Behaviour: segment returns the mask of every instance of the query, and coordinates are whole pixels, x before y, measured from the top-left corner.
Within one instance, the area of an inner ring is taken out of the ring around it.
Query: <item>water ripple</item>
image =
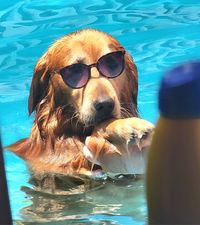
[[[33,69],[37,60],[56,39],[65,34],[82,28],[93,28],[105,31],[116,37],[133,57],[137,65],[139,73],[139,109],[141,116],[153,122],[157,120],[159,114],[157,108],[157,95],[160,79],[164,71],[178,63],[190,60],[200,59],[200,0],[167,0],[156,1],[152,0],[106,0],[92,1],[75,0],[71,1],[61,0],[50,1],[46,0],[8,0],[2,2],[0,6],[0,92],[0,114],[3,138],[4,143],[8,144],[29,134],[32,122],[27,116],[27,101]],[[50,203],[43,198],[35,196],[31,199],[26,199],[20,190],[22,180],[15,185],[14,176],[22,177],[22,172],[11,171],[19,166],[19,160],[10,155],[7,159],[11,168],[8,172],[9,182],[12,193],[11,199],[18,199],[17,203],[12,201],[14,218],[21,221],[22,216],[19,212],[19,208],[24,208],[27,218],[52,218],[58,216],[62,219],[74,222],[86,222],[90,221],[100,224],[103,218],[107,221],[106,213],[110,213],[109,221],[120,221],[120,215],[127,215],[136,218],[137,222],[131,220],[131,224],[144,222],[146,218],[146,212],[143,188],[136,190],[132,187],[138,186],[134,183],[130,189],[123,187],[120,191],[116,184],[110,184],[97,191],[88,193],[80,199],[73,198],[68,201],[51,199]],[[27,185],[27,177],[23,177],[24,185]],[[35,214],[37,205],[40,215]],[[72,210],[77,207],[80,212]],[[24,224],[28,223],[24,216]],[[62,213],[59,207],[65,209]],[[55,211],[54,205],[59,206]],[[131,210],[130,205],[136,206]],[[118,199],[114,194],[118,192]],[[44,209],[48,209],[48,214]],[[75,216],[80,216],[80,219]]]

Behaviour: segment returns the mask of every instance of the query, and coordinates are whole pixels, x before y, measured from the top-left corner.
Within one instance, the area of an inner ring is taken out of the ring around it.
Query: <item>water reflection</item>
[[[94,181],[90,183],[90,186],[79,185],[68,190],[68,192],[55,194],[41,192],[24,186],[22,189],[26,194],[31,203],[30,205],[21,209],[21,216],[22,220],[15,222],[18,224],[39,224],[90,224],[118,224],[121,220],[120,224],[143,224],[146,219],[146,212],[144,194],[144,179],[136,179],[133,177],[127,177],[114,181],[110,179],[103,181]]]

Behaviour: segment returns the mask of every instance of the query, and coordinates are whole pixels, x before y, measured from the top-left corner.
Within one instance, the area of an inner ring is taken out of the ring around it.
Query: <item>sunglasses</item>
[[[81,88],[85,86],[89,80],[91,76],[91,69],[92,67],[96,67],[100,74],[108,78],[114,78],[120,75],[124,69],[124,57],[125,51],[115,51],[117,52],[112,52],[105,55],[99,58],[99,59],[96,63],[89,65],[88,65],[81,63],[72,64],[72,65],[65,67],[60,70],[60,73],[64,82],[70,87],[74,89],[76,89]]]

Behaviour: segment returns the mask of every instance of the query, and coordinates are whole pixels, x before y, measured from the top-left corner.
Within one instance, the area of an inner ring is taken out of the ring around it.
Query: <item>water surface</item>
[[[1,2],[0,9],[0,103],[0,116],[3,144],[6,145],[29,135],[33,118],[28,116],[27,109],[27,100],[34,66],[38,58],[45,52],[49,45],[61,36],[76,30],[86,28],[94,28],[107,32],[117,38],[126,49],[133,57],[139,71],[139,110],[142,117],[155,123],[158,117],[157,102],[157,93],[160,80],[163,72],[177,64],[190,60],[200,59],[200,5],[199,0],[161,0],[157,1],[147,0],[107,0],[89,1],[75,0],[71,1],[57,0],[52,1],[42,0],[9,0]],[[6,152],[5,156],[13,218],[17,223],[24,224],[135,224],[145,224],[147,217],[144,187],[144,180],[135,181],[131,179],[121,182],[105,181],[99,186],[88,191],[66,196],[53,196],[34,192],[28,183],[29,175],[25,163],[11,152]]]

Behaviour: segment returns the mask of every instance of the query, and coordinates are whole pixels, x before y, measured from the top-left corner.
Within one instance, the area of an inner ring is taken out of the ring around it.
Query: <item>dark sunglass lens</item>
[[[120,51],[116,52],[110,53],[104,56],[99,60],[97,65],[100,72],[105,76],[111,78],[113,78],[120,75],[122,72],[124,68],[124,53]]]
[[[66,67],[62,69],[61,69],[60,73],[65,83],[69,86],[73,88],[80,88],[84,86],[87,82],[89,78],[89,70],[87,65],[82,64],[78,63],[79,64],[74,64],[70,66]]]

